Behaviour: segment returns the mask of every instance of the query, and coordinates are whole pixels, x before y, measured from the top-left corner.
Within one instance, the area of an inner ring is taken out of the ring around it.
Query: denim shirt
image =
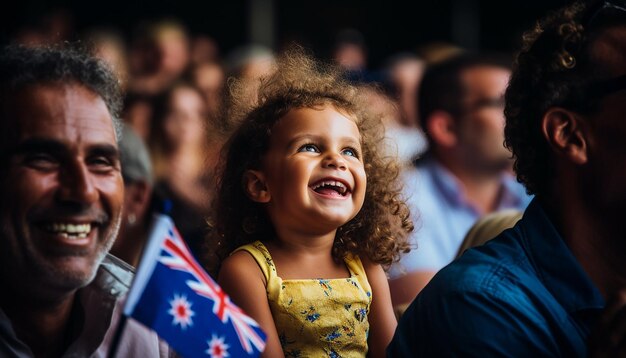
[[[605,303],[602,296],[564,242],[537,200],[533,199],[520,222],[483,246],[468,250],[458,259],[440,271],[418,296],[403,315],[387,352],[389,357],[438,356],[457,356],[582,357],[587,355],[586,341],[594,321],[598,318]]]

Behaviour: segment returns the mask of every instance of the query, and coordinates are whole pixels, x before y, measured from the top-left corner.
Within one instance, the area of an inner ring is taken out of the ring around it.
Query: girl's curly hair
[[[275,235],[272,224],[266,214],[263,205],[250,200],[244,191],[243,182],[244,173],[250,169],[259,169],[263,155],[267,152],[274,125],[292,109],[316,107],[327,103],[352,116],[360,130],[367,183],[365,201],[358,215],[337,230],[332,252],[335,259],[340,260],[349,252],[364,256],[377,263],[387,266],[398,259],[401,252],[408,252],[407,234],[413,229],[408,207],[399,195],[401,190],[398,179],[399,168],[393,158],[381,157],[384,132],[381,119],[367,110],[365,91],[347,81],[345,75],[338,67],[317,61],[300,47],[292,47],[279,56],[273,75],[261,79],[254,98],[250,101],[249,83],[230,81],[230,107],[227,111],[230,121],[240,124],[222,151],[218,192],[209,224],[211,228],[207,241],[211,250],[208,265],[211,272],[216,274],[222,261],[237,247],[258,240],[271,240]]]
[[[591,113],[597,109],[598,103],[597,99],[589,97],[586,89],[594,80],[608,76],[603,71],[603,66],[597,66],[588,48],[603,27],[609,26],[612,20],[608,13],[591,26],[590,17],[596,14],[602,2],[593,2],[588,3],[576,2],[553,13],[538,22],[535,27],[523,34],[523,45],[516,58],[512,75],[505,94],[506,108],[505,144],[513,153],[518,180],[524,184],[529,194],[544,195],[549,193],[551,180],[554,176],[554,168],[550,149],[542,134],[541,125],[543,115],[549,108],[558,106],[584,114]]]

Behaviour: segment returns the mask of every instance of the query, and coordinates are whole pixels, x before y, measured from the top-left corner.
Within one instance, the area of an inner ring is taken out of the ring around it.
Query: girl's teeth
[[[324,182],[320,182],[312,187],[313,191],[324,187],[329,186],[333,187],[336,191],[342,195],[344,195],[347,191],[348,190],[346,186],[342,183],[338,181],[322,181]]]

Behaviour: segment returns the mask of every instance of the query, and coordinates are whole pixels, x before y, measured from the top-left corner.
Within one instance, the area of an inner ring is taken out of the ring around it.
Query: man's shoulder
[[[465,355],[472,352],[499,352],[505,355],[515,352],[525,356],[546,355],[563,355],[579,345],[575,330],[568,322],[568,312],[555,298],[535,266],[532,255],[524,243],[522,231],[514,228],[504,232],[493,240],[482,246],[468,250],[458,259],[441,270],[420,293],[403,315],[390,350],[395,354],[400,352],[427,355]]]
[[[531,280],[539,280],[536,273],[529,260],[527,253],[522,245],[512,237],[511,232],[505,235],[501,235],[486,245],[468,250],[461,257],[442,269],[433,279],[429,285],[431,290],[437,291],[437,294],[455,294],[463,292],[473,292],[485,295],[499,295],[503,293],[510,293],[511,289],[518,288],[522,284],[527,284]]]
[[[480,350],[489,347],[497,349],[504,344],[495,342],[500,339],[507,341],[501,335],[511,331],[509,325],[524,325],[543,327],[541,323],[529,323],[540,322],[539,309],[533,306],[534,294],[527,289],[528,285],[538,284],[539,280],[535,275],[522,247],[510,243],[504,246],[490,244],[466,251],[464,255],[439,271],[403,314],[390,349],[395,355],[400,352],[427,355],[454,354],[468,353],[467,349],[472,345]],[[411,340],[409,336],[416,337]]]
[[[417,300],[426,307],[438,306],[444,310],[461,311],[459,315],[476,313],[475,318],[480,320],[486,312],[504,317],[511,314],[519,318],[524,316],[536,321],[541,321],[541,311],[543,306],[554,306],[558,305],[542,277],[534,262],[534,257],[527,244],[524,228],[518,225],[503,232],[492,240],[481,246],[469,249],[461,257],[442,269],[422,291]]]
[[[524,243],[522,229],[517,227],[505,231],[485,245],[467,250],[461,257],[439,271],[416,299],[421,308],[416,312],[416,316],[435,315],[442,313],[470,317],[480,321],[482,316],[486,314],[504,317],[511,315],[520,319],[520,317],[537,322],[542,321],[541,312],[545,307],[558,305],[533,262],[533,256]],[[438,319],[433,316],[428,319]]]

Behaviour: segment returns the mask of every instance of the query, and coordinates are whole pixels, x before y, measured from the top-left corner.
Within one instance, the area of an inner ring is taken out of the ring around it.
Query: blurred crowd
[[[243,43],[224,54],[220,44],[208,34],[192,33],[181,19],[168,18],[139,22],[129,37],[116,28],[94,27],[78,33],[72,29],[72,14],[66,11],[57,11],[44,18],[41,26],[20,29],[11,41],[26,45],[60,44],[77,40],[94,55],[107,63],[118,76],[124,96],[121,118],[126,127],[122,141],[123,171],[126,186],[124,218],[120,234],[112,252],[136,267],[148,232],[153,211],[169,213],[194,253],[201,259],[212,249],[206,247],[207,223],[216,186],[216,174],[221,148],[237,125],[237,113],[228,113],[227,102],[232,79],[236,79],[252,101],[260,78],[269,74],[281,50],[254,43]],[[403,179],[416,228],[412,240],[413,248],[422,247],[390,270],[392,298],[400,312],[439,269],[452,260],[469,228],[482,216],[504,209],[523,209],[528,201],[520,189],[511,199],[503,188],[502,173],[511,174],[512,162],[502,144],[504,82],[491,79],[509,75],[512,57],[497,53],[499,64],[489,60],[461,60],[455,77],[448,80],[437,78],[435,82],[448,83],[423,95],[420,90],[424,73],[429,69],[467,55],[470,51],[445,42],[434,42],[389,55],[379,68],[372,68],[368,62],[369,48],[365,36],[353,27],[336,32],[325,60],[341,66],[349,79],[364,86],[370,98],[371,109],[381,117],[385,126],[387,155],[396,156],[404,170]],[[444,92],[456,93],[455,103],[476,96],[477,105],[466,122],[477,124],[464,127],[453,146],[426,130],[432,121],[433,109],[419,109],[420,103],[437,102],[438,110],[446,110],[454,117],[464,117],[447,107]],[[430,158],[435,158],[441,169],[437,175],[460,184],[457,191],[447,192],[435,184],[432,188],[419,189],[431,170],[427,167]],[[486,67],[494,70],[471,80],[486,83],[481,87],[471,88],[461,97],[462,73],[472,67]],[[495,129],[481,129],[481,121]],[[421,198],[411,203],[412,197]]]
[[[235,125],[231,116],[223,113],[222,107],[230,77],[250,82],[249,90],[254,91],[255,80],[269,73],[279,50],[252,43],[241,44],[224,54],[215,39],[205,34],[192,33],[180,19],[166,18],[139,23],[129,37],[114,28],[91,28],[82,32],[73,31],[71,12],[58,11],[46,17],[41,26],[21,29],[13,38],[13,42],[28,45],[58,44],[77,39],[95,55],[108,63],[118,76],[124,95],[123,122],[128,126],[126,138],[137,136],[125,151],[135,158],[126,161],[125,167],[138,167],[142,170],[125,168],[135,174],[125,174],[127,190],[126,217],[124,229],[115,247],[138,246],[130,253],[116,253],[136,265],[141,246],[125,243],[128,229],[135,238],[139,231],[146,235],[151,211],[168,211],[195,253],[200,254],[214,186],[214,173],[221,147]],[[415,100],[425,66],[460,52],[460,48],[442,42],[391,55],[381,68],[369,68],[366,38],[356,29],[346,29],[337,33],[334,42],[327,45],[333,55],[329,60],[340,64],[354,81],[373,84],[382,91],[372,91],[372,104],[384,119],[389,139],[388,150],[408,165],[426,150],[427,143],[420,128]]]
[[[76,142],[92,151],[72,129],[99,132],[83,121],[102,122],[89,82],[103,75],[114,85],[116,78],[122,91],[122,111],[106,108],[115,126],[104,133],[113,144],[118,138],[124,191],[112,190],[107,196],[118,205],[110,217],[123,218],[113,244],[117,223],[108,222],[113,264],[131,277],[150,234],[153,213],[168,213],[197,259],[209,268],[215,258],[231,260],[220,281],[270,326],[275,325],[268,305],[255,312],[258,300],[241,288],[238,280],[260,266],[253,292],[271,296],[269,286],[282,293],[286,286],[270,284],[269,271],[277,278],[275,262],[291,262],[300,241],[263,244],[265,236],[281,237],[279,228],[311,224],[290,212],[306,207],[285,180],[305,165],[277,166],[269,176],[255,166],[265,157],[286,162],[293,156],[267,152],[268,143],[284,149],[303,138],[325,138],[326,142],[302,144],[295,153],[331,153],[336,142],[339,149],[322,167],[347,170],[344,160],[354,161],[354,185],[330,176],[315,180],[296,173],[296,184],[335,199],[356,193],[367,198],[348,210],[342,222],[319,236],[332,245],[315,247],[306,234],[302,252],[312,248],[327,254],[323,262],[312,254],[288,267],[311,283],[332,290],[325,279],[310,275],[325,262],[332,277],[349,274],[347,288],[360,287],[349,280],[360,275],[376,288],[362,291],[364,311],[370,310],[376,356],[382,356],[396,326],[394,315],[401,321],[387,356],[439,355],[441,349],[457,352],[529,352],[525,355],[576,356],[597,351],[600,356],[623,356],[626,299],[621,218],[625,212],[621,157],[624,152],[623,91],[625,87],[626,9],[623,2],[607,0],[571,4],[527,32],[514,64],[512,54],[470,50],[449,43],[433,42],[392,54],[376,69],[369,64],[367,37],[352,27],[337,32],[324,57],[298,43],[275,49],[258,43],[242,43],[227,51],[210,35],[192,32],[179,18],[168,18],[139,22],[130,36],[112,28],[93,28],[77,33],[72,27],[71,12],[53,12],[39,26],[22,28],[9,40],[19,45],[0,75],[19,79],[1,81],[6,108],[4,137],[8,144],[11,133],[33,132],[34,152],[57,148],[37,138],[49,125],[73,140],[55,139],[58,147]],[[61,170],[75,161],[26,154],[20,146],[0,154],[1,158],[26,157],[25,162],[6,161],[13,170],[5,183],[3,214],[7,216],[33,188],[54,182],[37,179],[22,185],[19,178],[62,171],[59,193],[80,204],[96,192],[81,184],[82,170]],[[77,245],[95,228],[105,230],[100,216],[84,225],[58,219],[58,209],[51,205],[44,220],[15,223],[16,227],[28,224],[69,247]],[[38,65],[32,47],[52,45],[71,55],[76,41],[98,60],[76,60],[77,76],[68,75],[48,58]],[[252,208],[233,226],[246,235],[264,237],[233,249],[223,243],[236,237],[217,224]],[[297,204],[273,209],[268,187],[275,184],[280,197]],[[343,115],[356,108],[374,116],[376,126]],[[39,78],[28,83],[29,74],[11,70],[29,62],[33,58]],[[103,160],[85,160],[99,179],[117,179],[99,169]],[[371,263],[370,253],[385,254],[376,241],[389,243],[390,258]],[[4,264],[29,262],[5,249]],[[349,321],[363,317],[349,313],[350,303],[336,305]],[[392,232],[391,217],[401,217],[402,235]],[[273,331],[270,352],[287,341]],[[27,295],[40,277],[33,275],[21,287]],[[316,61],[339,66],[341,71],[325,73]],[[320,317],[300,308],[299,314],[312,324]],[[291,109],[284,98],[292,96],[306,105]],[[240,204],[224,193],[243,191],[246,187]],[[320,113],[312,114],[316,95],[323,99]],[[26,83],[17,95],[11,93],[13,81]],[[3,235],[19,243],[18,236],[6,226]],[[234,168],[241,162],[246,166],[243,179]],[[297,120],[309,125],[307,134],[294,124]],[[66,294],[66,321],[73,303]],[[29,251],[28,243],[6,247]],[[378,209],[362,212],[363,201]],[[105,162],[108,171],[119,175],[118,168]],[[354,259],[360,271],[353,272],[348,262]],[[24,106],[29,101],[46,116]],[[329,123],[345,123],[344,133]],[[39,195],[46,200],[54,196],[41,189]],[[34,199],[25,203],[38,210],[40,205]],[[271,124],[256,119],[270,114]],[[267,207],[280,213],[265,217]],[[45,248],[51,241],[40,239],[37,244]],[[359,101],[350,102],[350,94],[359,94]],[[305,304],[310,297],[297,290]],[[97,95],[107,101],[106,88]],[[376,240],[350,241],[358,236]],[[8,302],[21,308],[19,298]],[[233,256],[239,249],[252,253]],[[290,79],[299,86],[284,86]],[[360,334],[368,341],[367,327]],[[45,81],[62,83],[56,88]]]

